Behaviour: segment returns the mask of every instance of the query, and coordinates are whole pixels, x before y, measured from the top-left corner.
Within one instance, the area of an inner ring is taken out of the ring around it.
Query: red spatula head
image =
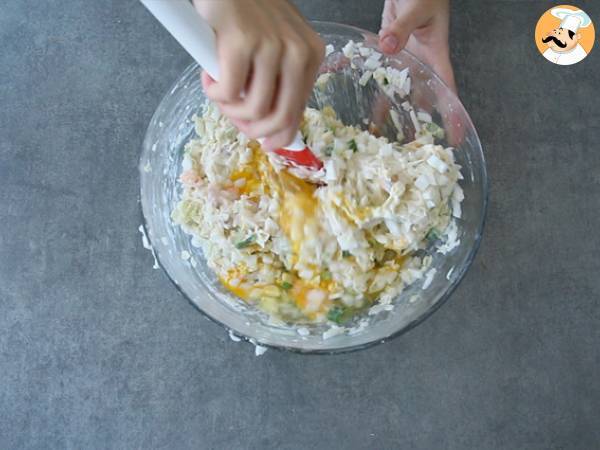
[[[321,160],[317,158],[311,150],[307,147],[303,148],[305,149],[299,150],[279,149],[275,150],[275,153],[283,157],[288,161],[298,166],[303,166],[313,170],[318,170],[322,168],[323,164]]]

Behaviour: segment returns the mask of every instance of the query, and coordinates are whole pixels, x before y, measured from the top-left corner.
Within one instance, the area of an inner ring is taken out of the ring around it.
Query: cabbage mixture
[[[459,210],[462,193],[457,181],[462,178],[451,149],[435,144],[431,133],[420,133],[415,141],[403,145],[340,122],[331,108],[306,110],[301,130],[307,144],[325,165],[317,172],[295,167],[287,167],[279,156],[265,153],[257,142],[246,138],[210,103],[196,119],[196,137],[186,145],[181,181],[183,188],[182,197],[172,215],[174,221],[193,237],[192,243],[201,247],[207,262],[228,291],[265,312],[272,318],[289,323],[346,323],[357,313],[380,303],[389,305],[405,286],[422,277],[427,267],[427,260],[417,252],[448,229],[453,210]]]

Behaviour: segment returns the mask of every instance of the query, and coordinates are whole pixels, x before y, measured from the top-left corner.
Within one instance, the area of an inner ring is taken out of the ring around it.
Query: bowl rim
[[[200,308],[172,277],[161,261],[161,256],[153,242],[145,212],[143,200],[139,202],[143,230],[153,251],[156,262],[170,281],[185,299],[206,318],[224,328],[226,332],[233,334],[241,340],[252,344],[270,349],[306,355],[317,355],[349,353],[365,349],[388,342],[410,331],[428,318],[446,303],[464,279],[474,260],[480,247],[487,216],[490,186],[485,156],[479,135],[468,112],[457,94],[451,90],[448,86],[431,67],[424,63],[408,50],[404,49],[396,54],[406,54],[415,61],[417,65],[426,70],[428,74],[445,88],[445,93],[458,103],[464,112],[468,125],[472,130],[480,149],[482,165],[481,169],[482,191],[482,211],[475,238],[464,264],[453,281],[435,303],[408,324],[384,337],[363,343],[328,349],[304,348],[285,345],[279,345],[260,342],[233,329]],[[334,26],[348,29],[356,32],[366,37],[378,37],[374,33],[355,26],[328,21],[310,20],[311,25],[324,26]],[[191,62],[161,98],[159,107],[168,95],[178,86],[181,80],[188,76],[189,72],[198,70],[199,66],[196,62]],[[144,174],[142,160],[151,125],[154,121],[159,111],[158,106],[151,118],[143,140],[139,166],[140,180],[140,194],[143,199],[143,193],[141,180]]]

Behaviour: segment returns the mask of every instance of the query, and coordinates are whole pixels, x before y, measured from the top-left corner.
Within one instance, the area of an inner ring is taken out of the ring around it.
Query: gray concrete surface
[[[249,345],[233,343],[218,326],[205,320],[177,292],[162,273],[151,269],[151,256],[140,246],[137,160],[146,125],[163,93],[191,59],[134,0],[3,0],[0,11],[0,449],[444,449],[592,449],[600,443],[600,258],[599,47],[577,67],[557,67],[546,62],[534,49],[533,30],[538,16],[551,5],[546,1],[456,0],[453,4],[452,49],[460,90],[484,143],[493,185],[485,239],[474,265],[451,301],[418,328],[390,343],[357,353],[330,357],[311,357],[272,351],[257,359]],[[376,31],[382,0],[297,0],[307,17],[352,23]],[[600,3],[580,0],[579,4],[600,24]]]

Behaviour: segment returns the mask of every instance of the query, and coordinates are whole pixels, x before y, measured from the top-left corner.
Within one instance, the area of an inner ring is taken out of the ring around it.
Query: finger
[[[262,46],[258,53],[253,64],[253,74],[251,78],[249,87],[245,97],[241,102],[223,106],[222,112],[231,119],[250,120],[254,121],[259,120],[266,116],[271,110],[276,87],[276,81],[281,61],[281,45],[278,41],[274,41]]]
[[[236,119],[229,119],[232,123],[238,130],[244,134],[245,134],[250,122],[242,120]],[[220,110],[221,109],[222,105],[219,105]]]
[[[291,143],[295,136],[298,129],[299,124],[295,124],[266,138],[265,139],[262,144],[262,148],[266,151],[274,151],[278,149],[284,148]]]
[[[463,144],[465,139],[465,112],[461,107],[457,107],[458,100],[455,95],[442,87],[442,85],[438,85],[439,87],[435,89],[438,110],[442,118],[448,144],[457,148]]]
[[[274,150],[287,146],[295,137],[298,129],[304,112],[306,102],[312,92],[317,74],[325,56],[325,45],[321,38],[312,32],[313,36],[306,41],[308,45],[308,57],[307,61],[304,65],[304,73],[302,78],[304,85],[300,88],[301,92],[299,105],[294,113],[291,125],[278,132],[272,134],[267,137],[263,143],[263,148],[268,151]],[[297,35],[298,40],[303,36]]]
[[[377,93],[375,98],[371,109],[371,113],[370,122],[378,128],[381,128],[383,124],[385,124],[388,119],[392,108],[392,104],[388,96],[381,93]]]
[[[220,80],[212,85],[208,86],[205,92],[208,97],[215,102],[230,103],[240,100],[242,92],[246,84],[248,78],[253,50],[252,45],[238,44],[228,44],[227,49],[220,49],[219,54]]]
[[[386,0],[384,6],[382,14],[382,20],[381,29],[387,28],[394,20],[397,14],[396,15],[395,1],[391,0]]]
[[[445,83],[455,94],[457,92],[456,88],[455,79],[446,38],[438,38],[438,42],[426,45],[419,43],[413,34],[409,40],[406,49],[412,53],[420,60],[431,68]]]
[[[309,61],[306,65],[304,77],[303,102],[303,106],[304,106],[312,94],[317,76],[323,62],[325,55],[325,43],[317,36],[311,41],[310,48],[311,48]]]
[[[264,138],[262,145],[266,151],[273,151],[280,148],[283,148],[292,142],[299,128],[304,108],[303,106],[295,111],[289,112],[289,117],[276,128],[275,131],[263,133],[254,131],[253,124],[249,123],[246,127],[247,132],[244,133],[249,136],[255,136],[257,140],[259,136]]]
[[[276,95],[275,106],[273,113],[262,119],[251,124],[248,128],[248,133],[250,138],[268,137],[285,130],[295,125],[299,122],[299,114],[304,109],[305,93],[299,86],[303,86],[305,74],[305,67],[308,60],[308,49],[302,42],[295,40],[288,43],[282,61],[282,67],[279,84],[279,90]]]
[[[345,68],[350,66],[350,60],[344,56],[342,52],[337,52],[330,55],[325,62],[325,63],[320,69],[319,74],[328,73],[334,73],[343,71]]]
[[[449,57],[444,58],[440,58],[436,60],[432,63],[432,68],[440,77],[451,90],[456,94],[457,90],[453,69]]]
[[[318,68],[316,61],[311,64],[308,64],[305,70],[303,78],[305,82],[304,86],[300,89],[302,93],[298,107],[295,112],[292,112],[291,124],[282,130],[266,136],[266,138],[262,145],[266,151],[273,151],[277,149],[282,148],[291,143],[295,137],[300,125],[304,112],[306,101],[311,95],[315,80],[315,75]]]
[[[421,14],[418,8],[414,8],[411,2],[403,2],[399,5],[394,6],[395,19],[382,28],[379,34],[379,45],[381,50],[387,54],[395,54],[405,47],[412,32],[417,28],[423,25],[421,22]]]

